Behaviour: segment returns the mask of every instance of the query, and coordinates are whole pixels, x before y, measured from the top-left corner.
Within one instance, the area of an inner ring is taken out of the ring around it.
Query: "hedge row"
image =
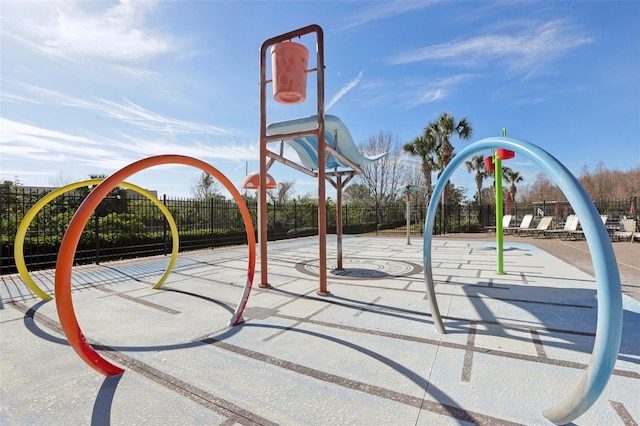
[[[124,233],[100,234],[97,242],[92,233],[85,232],[78,243],[74,259],[76,264],[87,264],[99,261],[115,260],[166,254],[170,253],[172,246],[172,232],[166,232],[166,240],[164,232],[144,233]],[[179,251],[185,251],[206,248],[246,244],[247,238],[245,230],[216,231],[212,234],[211,230],[179,231]],[[23,248],[24,258],[29,270],[47,269],[55,267],[57,256],[62,240],[62,236],[28,236],[24,239]],[[0,251],[3,273],[16,273],[14,254],[15,241],[3,237]]]

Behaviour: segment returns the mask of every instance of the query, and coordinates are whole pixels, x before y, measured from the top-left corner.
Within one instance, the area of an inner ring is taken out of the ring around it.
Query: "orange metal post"
[[[336,178],[337,199],[336,212],[336,225],[337,247],[337,270],[343,270],[342,253],[342,188],[343,185],[342,180],[342,176],[338,175]]]
[[[270,140],[267,136],[267,116],[266,111],[267,101],[266,86],[268,82],[266,76],[266,59],[267,49],[277,43],[312,33],[316,33],[316,58],[317,108],[318,125],[316,129],[309,131],[308,134],[316,134],[318,142],[318,201],[319,275],[319,288],[316,294],[323,295],[329,294],[327,287],[326,230],[326,193],[325,186],[326,170],[326,153],[324,101],[324,39],[322,27],[316,25],[311,25],[268,39],[262,45],[260,51],[260,170],[260,186],[258,190],[260,258],[261,279],[259,286],[265,288],[271,287],[268,281],[267,235],[266,198],[267,166],[266,162],[269,155],[267,145]]]
[[[327,261],[326,238],[326,224],[327,220],[326,213],[326,155],[324,93],[324,46],[322,29],[318,25],[317,30],[317,104],[318,126],[318,215],[319,261],[319,288],[317,292],[318,295],[326,295],[330,294],[327,288]]]

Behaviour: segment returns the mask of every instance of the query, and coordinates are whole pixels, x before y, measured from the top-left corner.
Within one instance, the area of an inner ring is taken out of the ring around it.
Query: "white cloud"
[[[177,154],[200,158],[241,161],[254,160],[258,157],[258,143],[253,143],[244,145],[232,143],[231,144],[219,143],[206,144],[198,141],[187,144],[182,144],[164,140],[151,140],[133,137],[126,135],[121,135],[123,141],[111,141],[112,147],[142,156],[170,154]]]
[[[413,106],[414,107],[422,104],[431,103],[442,99],[446,97],[446,92],[442,89],[438,89],[434,90],[428,91],[424,93],[417,99]]]
[[[523,28],[516,34],[489,34],[442,44],[429,46],[400,54],[388,60],[390,64],[404,64],[422,61],[439,61],[450,64],[471,67],[478,67],[490,65],[505,65],[512,71],[528,72],[563,55],[570,50],[593,41],[591,37],[571,33],[566,23],[562,19],[541,24]]]
[[[414,0],[410,1],[402,0],[395,0],[384,2],[372,2],[368,4],[369,7],[362,9],[351,17],[351,22],[341,28],[343,30],[353,28],[371,22],[392,17],[431,6],[439,2],[438,0]]]
[[[352,80],[342,87],[340,91],[334,96],[326,106],[325,110],[328,110],[336,103],[347,93],[352,89],[358,85],[361,80],[364,71],[360,71],[358,75]]]
[[[4,159],[9,156],[32,159],[34,154],[44,154],[48,160],[60,155],[73,158],[79,158],[94,157],[99,158],[108,157],[113,154],[107,149],[101,148],[99,142],[80,136],[71,135],[66,133],[25,124],[4,118],[0,118],[0,144]]]
[[[100,99],[98,103],[94,104],[96,109],[100,110],[103,114],[116,119],[133,124],[144,130],[159,132],[168,132],[172,134],[180,133],[187,134],[215,134],[219,135],[223,134],[228,135],[232,132],[220,127],[187,121],[165,116],[155,112],[146,109],[126,99],[121,103]]]
[[[411,109],[421,105],[443,100],[456,90],[457,86],[468,80],[471,76],[467,74],[460,74],[453,76],[426,82],[418,82],[409,84],[411,91],[405,95],[407,100],[408,100],[407,109]]]
[[[197,141],[182,144],[161,139],[148,139],[138,138],[127,135],[121,135],[119,140],[108,139],[100,136],[84,137],[18,122],[0,117],[0,152],[2,153],[3,169],[13,161],[24,159],[33,163],[50,164],[65,164],[74,169],[82,165],[101,170],[116,170],[136,160],[155,155],[176,154],[209,160],[221,160],[244,161],[254,160],[258,155],[257,144],[218,143],[208,144]]]
[[[202,134],[229,135],[235,133],[231,130],[212,125],[193,122],[166,116],[140,106],[126,99],[121,103],[103,99],[82,99],[44,88],[21,82],[3,80],[4,84],[2,98],[14,102],[21,101],[44,104],[48,102],[58,106],[65,106],[74,107],[97,111],[103,115],[134,126],[141,130],[155,132],[174,134]],[[25,91],[26,94],[17,95],[5,92],[12,89],[6,86],[13,86]]]
[[[141,62],[177,50],[178,41],[145,27],[145,17],[155,7],[156,1],[134,1],[122,0],[107,9],[97,10],[103,3],[58,1],[54,2],[40,3],[36,7],[41,7],[50,12],[37,14],[25,13],[17,14],[10,19],[3,19],[3,34],[26,45],[34,51],[75,62],[94,61],[117,65],[126,69],[130,63]]]
[[[456,92],[461,85],[474,77],[472,74],[462,73],[443,78],[430,80],[424,79],[412,79],[397,81],[369,80],[362,84],[362,88],[367,91],[367,96],[364,104],[370,107],[378,107],[383,105],[387,108],[393,108],[403,110],[409,110],[418,107],[422,105],[444,100]]]

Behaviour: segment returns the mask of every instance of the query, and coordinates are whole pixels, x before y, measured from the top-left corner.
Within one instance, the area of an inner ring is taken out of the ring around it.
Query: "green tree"
[[[508,167],[503,167],[503,175],[505,182],[511,184],[508,191],[511,195],[513,202],[515,202],[515,198],[517,191],[516,183],[522,182],[524,178],[522,176],[519,172],[512,169]]]
[[[424,135],[436,139],[436,152],[439,172],[438,177],[440,177],[447,166],[453,158],[455,154],[455,150],[451,142],[451,136],[457,136],[463,140],[470,139],[472,132],[472,128],[466,117],[457,122],[454,116],[446,112],[442,112],[436,121],[430,122],[424,129]],[[452,202],[455,194],[455,187],[449,182],[446,183],[442,196],[442,215],[445,216],[445,200]]]
[[[424,131],[424,135],[431,135],[435,138],[437,143],[436,151],[440,175],[453,158],[455,150],[451,142],[451,137],[455,135],[464,140],[470,139],[473,131],[471,125],[466,117],[457,122],[454,116],[446,112],[442,112],[439,116],[437,120],[428,124]]]
[[[388,154],[371,164],[363,168],[363,173],[357,177],[358,182],[364,184],[368,189],[371,195],[377,203],[385,203],[393,200],[398,197],[395,188],[405,181],[405,168],[402,163],[401,147],[396,136],[391,133],[380,131],[377,136],[371,136],[366,143],[360,145],[360,150],[366,155],[372,156],[382,153]]]
[[[121,187],[115,187],[100,203],[94,213],[99,217],[103,217],[115,212],[116,213],[122,213],[127,212],[128,204],[128,195],[127,190]],[[75,191],[82,196],[84,200],[92,188],[82,187]],[[90,174],[90,179],[100,179],[104,180],[108,176],[103,174]]]
[[[354,203],[354,204],[366,202],[371,202],[372,198],[370,192],[368,188],[365,184],[361,183],[351,183],[343,190],[344,200],[347,203]]]
[[[424,179],[424,186],[426,189],[425,199],[427,204],[429,202],[432,191],[432,173],[437,165],[434,157],[437,141],[434,134],[430,133],[423,133],[411,142],[404,145],[403,150],[411,156],[418,157],[420,158],[421,162],[420,168]]]
[[[214,197],[220,195],[219,183],[209,174],[203,171],[192,187],[192,192],[194,196],[197,200],[206,200]]]
[[[17,197],[16,186],[13,181],[4,181],[0,186],[0,212],[4,212],[8,210],[9,206],[13,206],[17,205],[18,195]]]
[[[451,142],[451,136],[457,136],[463,140],[467,140],[471,138],[472,134],[472,128],[466,117],[457,122],[454,116],[446,112],[442,112],[436,121],[431,122],[424,128],[424,135],[436,139],[436,153],[438,161],[439,177],[455,155],[455,149]],[[451,197],[453,189],[448,183],[443,194],[443,200]]]
[[[482,204],[482,188],[484,180],[487,176],[487,174],[484,165],[484,157],[480,154],[479,154],[472,157],[471,160],[467,160],[465,163],[468,172],[475,172],[475,180],[477,191],[477,200],[478,204]]]
[[[267,195],[272,203],[277,203],[283,205],[287,203],[291,197],[295,185],[295,181],[288,181],[284,180],[279,182],[277,189],[272,189],[267,191]]]

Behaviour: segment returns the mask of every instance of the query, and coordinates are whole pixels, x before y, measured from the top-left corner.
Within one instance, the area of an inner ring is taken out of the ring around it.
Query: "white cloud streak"
[[[510,71],[528,72],[563,55],[570,50],[585,44],[591,44],[594,40],[590,37],[571,33],[564,20],[557,20],[522,29],[519,34],[495,34],[483,35],[463,40],[429,46],[400,54],[389,59],[389,64],[405,64],[422,61],[438,61],[449,64],[470,67],[481,67],[491,65],[506,65]]]
[[[34,52],[74,62],[95,62],[108,65],[112,69],[131,74],[139,75],[150,72],[135,64],[144,62],[170,52],[179,50],[179,41],[145,27],[145,17],[155,7],[156,1],[135,1],[122,0],[105,10],[95,11],[102,3],[58,1],[38,4],[43,9],[37,14],[18,14],[10,19],[3,19],[3,34],[21,43]],[[83,5],[95,10],[90,12],[83,9]]]
[[[383,105],[403,110],[410,110],[422,105],[444,100],[457,90],[460,85],[474,77],[469,74],[459,74],[450,77],[432,80],[424,80],[406,81],[399,83],[385,84],[374,82],[363,86],[364,90],[372,91],[368,93],[366,102],[370,106],[376,106]]]
[[[191,142],[187,145],[165,140],[152,140],[133,137],[126,135],[121,135],[122,141],[112,141],[111,145],[116,148],[132,153],[140,157],[144,157],[152,155],[177,154],[206,159],[211,159],[241,161],[254,160],[258,157],[258,144],[253,142],[245,145],[241,144],[233,143],[226,144],[217,142],[211,143],[204,143],[200,141]]]
[[[184,144],[160,139],[147,139],[121,135],[119,141],[98,136],[92,137],[80,136],[35,126],[0,117],[0,148],[4,162],[9,164],[12,159],[27,159],[33,162],[41,161],[45,163],[66,162],[95,166],[104,169],[119,168],[137,159],[153,155],[178,154],[207,159],[243,161],[255,159],[258,155],[257,144],[253,142],[245,145],[234,143],[223,143],[207,144],[197,141]]]
[[[99,112],[104,116],[109,117],[134,126],[141,130],[173,134],[198,134],[231,135],[235,131],[216,126],[188,121],[166,116],[144,108],[126,99],[121,103],[103,99],[82,99],[22,82],[2,80],[5,82],[26,92],[26,94],[17,95],[4,91],[1,95],[3,100],[14,102],[26,102],[44,104],[48,102],[56,106],[76,107]]]
[[[96,59],[122,63],[142,60],[154,57],[170,51],[174,48],[170,38],[158,35],[142,26],[146,13],[155,6],[155,1],[122,1],[100,13],[86,13],[78,8],[71,8],[66,3],[56,3],[57,11],[55,18],[45,23],[34,23],[24,26],[25,35],[30,41],[30,46],[46,54],[76,61]]]
[[[361,80],[363,75],[363,71],[360,71],[358,75],[344,86],[340,90],[330,101],[325,108],[325,110],[328,110],[334,105],[345,95],[352,89],[358,85]]]
[[[428,7],[440,2],[437,0],[415,0],[411,1],[401,0],[383,2],[372,2],[372,6],[363,9],[358,13],[351,17],[351,22],[339,29],[344,30],[364,25],[370,22],[385,19],[399,15]]]
[[[38,155],[47,161],[68,161],[85,158],[107,158],[113,155],[109,149],[101,147],[98,142],[82,136],[76,136],[15,121],[0,117],[0,145],[3,157],[23,158],[31,160],[36,159]]]
[[[458,86],[471,78],[471,76],[467,74],[460,74],[457,75],[432,81],[414,83],[409,85],[413,88],[406,96],[408,102],[406,105],[406,109],[411,109],[426,104],[442,100],[448,97],[451,93],[455,91]]]
[[[95,109],[100,111],[107,116],[126,122],[133,124],[143,130],[158,132],[168,132],[172,134],[205,134],[228,135],[232,133],[231,131],[215,126],[187,121],[165,116],[146,109],[126,99],[121,103],[117,103],[99,98],[99,102],[91,105]]]

